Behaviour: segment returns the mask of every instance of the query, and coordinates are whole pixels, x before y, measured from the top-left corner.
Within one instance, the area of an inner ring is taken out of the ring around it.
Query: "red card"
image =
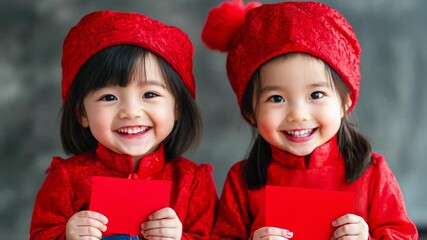
[[[272,226],[286,229],[294,233],[292,240],[318,239],[323,240],[329,240],[333,233],[332,221],[342,215],[354,212],[354,193],[350,192],[342,192],[326,190],[270,186],[266,186],[266,226]]]
[[[140,234],[140,224],[147,220],[150,214],[165,207],[169,206],[169,200],[171,185],[171,181],[155,180],[148,180],[128,179],[96,176],[92,178],[92,190],[89,210],[95,211],[104,215],[108,218],[107,231],[103,234],[106,236],[117,234],[128,234],[132,236]]]

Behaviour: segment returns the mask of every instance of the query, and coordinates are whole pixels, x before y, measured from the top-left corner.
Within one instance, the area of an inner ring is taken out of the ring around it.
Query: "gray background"
[[[69,29],[85,14],[95,10],[106,9],[140,12],[166,23],[179,26],[188,33],[195,45],[195,74],[197,81],[197,99],[203,115],[205,127],[203,142],[198,149],[188,152],[187,156],[198,162],[211,162],[215,168],[214,175],[220,194],[226,171],[233,163],[243,158],[248,149],[251,132],[239,114],[235,98],[227,81],[225,71],[225,55],[207,50],[200,41],[200,34],[208,9],[219,4],[218,0],[95,1],[43,0],[32,1],[24,0],[0,0],[0,188],[0,239],[27,239],[34,198],[45,177],[44,172],[54,155],[63,156],[58,135],[58,115],[61,103],[60,92],[61,69],[60,64],[62,42]],[[376,151],[385,155],[401,186],[409,214],[419,227],[427,227],[427,162],[426,125],[427,111],[425,95],[427,88],[427,46],[424,42],[427,38],[426,16],[427,1],[417,0],[375,0],[339,1],[325,1],[343,13],[354,27],[362,46],[362,77],[360,99],[355,112],[355,118],[361,130],[372,142]],[[276,1],[262,1],[266,3]]]

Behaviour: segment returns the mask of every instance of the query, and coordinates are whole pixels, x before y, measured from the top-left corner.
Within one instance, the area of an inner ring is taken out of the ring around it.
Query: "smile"
[[[130,127],[128,128],[121,128],[116,131],[120,133],[121,134],[130,134],[128,135],[138,134],[144,132],[148,130],[148,127]]]
[[[305,129],[303,130],[287,131],[285,131],[286,134],[293,137],[306,137],[310,135],[313,131],[313,129]]]

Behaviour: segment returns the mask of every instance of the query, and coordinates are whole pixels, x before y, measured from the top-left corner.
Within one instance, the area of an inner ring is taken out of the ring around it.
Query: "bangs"
[[[131,82],[135,66],[139,59],[144,59],[147,51],[144,49],[137,46],[129,45],[120,45],[107,48],[103,50],[90,59],[84,67],[88,70],[81,69],[89,75],[84,78],[90,80],[83,84],[85,89],[84,92],[88,93],[107,86],[116,86],[127,87]]]

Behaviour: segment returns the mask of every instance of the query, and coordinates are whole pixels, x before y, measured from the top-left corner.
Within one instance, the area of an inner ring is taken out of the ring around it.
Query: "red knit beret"
[[[71,84],[82,65],[91,57],[103,49],[114,45],[127,44],[139,46],[159,56],[169,63],[180,76],[192,96],[195,97],[195,83],[192,68],[193,45],[187,35],[177,27],[169,26],[141,14],[109,11],[97,11],[84,16],[69,32],[63,44],[62,69],[62,100],[65,101],[70,89]]]
[[[287,2],[262,5],[258,3],[243,4],[242,0],[236,0],[223,3],[210,11],[202,33],[202,39],[209,48],[228,53],[227,62],[227,72],[229,80],[238,100],[239,105],[242,106],[242,98],[249,81],[256,70],[265,62],[277,56],[292,52],[300,52],[307,53],[320,59],[327,63],[339,74],[351,91],[352,106],[348,109],[348,113],[353,110],[359,96],[360,69],[360,60],[361,48],[354,32],[347,20],[336,10],[324,4],[317,2]]]

